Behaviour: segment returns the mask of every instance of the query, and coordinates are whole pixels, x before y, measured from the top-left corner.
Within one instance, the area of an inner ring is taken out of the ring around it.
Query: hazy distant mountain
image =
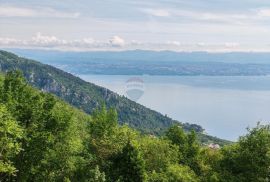
[[[111,52],[63,52],[55,51],[33,50],[28,50],[14,49],[13,51],[22,56],[42,61],[44,63],[49,64],[75,74],[95,74],[118,75],[141,75],[145,74],[152,75],[189,75],[193,76],[200,75],[216,76],[263,75],[270,75],[270,53],[218,53],[196,52],[182,52],[160,51],[161,52],[137,50],[133,51]]]

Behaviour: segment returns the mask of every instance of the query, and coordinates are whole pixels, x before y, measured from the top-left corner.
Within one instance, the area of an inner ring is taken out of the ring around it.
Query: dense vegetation
[[[179,126],[175,125],[169,128],[163,137],[158,138],[152,135],[141,134],[125,125],[119,126],[117,120],[117,113],[115,109],[108,109],[103,105],[89,116],[65,103],[54,96],[37,90],[28,85],[19,71],[7,72],[6,77],[0,77],[0,181],[59,181],[118,182],[207,182],[211,181],[234,182],[258,181],[265,182],[269,180],[270,173],[269,169],[270,163],[270,127],[258,125],[256,128],[248,130],[248,134],[240,138],[237,143],[225,146],[221,149],[212,149],[202,146],[198,143],[195,131],[187,133]]]
[[[147,108],[122,96],[117,95],[109,90],[84,81],[70,74],[48,65],[45,65],[35,61],[19,57],[11,53],[3,51],[0,51],[0,71],[6,72],[11,70],[18,69],[22,71],[29,84],[39,89],[56,95],[72,105],[90,114],[94,111],[95,108],[99,107],[104,103],[108,108],[112,107],[115,108],[118,113],[118,120],[120,124],[127,124],[132,128],[134,128],[144,133],[159,135],[163,133],[169,127],[174,124],[178,124],[180,122],[172,120],[172,119],[157,112]],[[200,140],[204,143],[211,143],[213,142],[222,145],[229,142],[214,137],[203,134],[203,128],[195,124],[181,123],[182,126],[185,131],[195,130],[199,135]]]

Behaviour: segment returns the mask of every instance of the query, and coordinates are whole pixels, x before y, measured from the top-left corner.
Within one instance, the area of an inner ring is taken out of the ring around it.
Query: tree
[[[183,129],[181,127],[177,125],[174,125],[172,126],[167,130],[165,135],[167,139],[168,139],[174,144],[178,146],[180,151],[183,153],[185,153],[187,149],[187,138],[186,134],[185,134]]]
[[[196,174],[201,175],[201,168],[199,158],[200,150],[200,146],[197,139],[197,136],[194,130],[187,134],[187,148],[185,156],[184,154],[185,160],[184,158],[185,164],[186,164],[192,169],[193,169]]]
[[[12,161],[12,160],[21,150],[20,140],[23,136],[23,131],[21,127],[18,124],[12,117],[10,113],[7,110],[4,105],[0,104],[0,181],[5,180],[3,179],[7,178],[12,175],[16,175],[17,170],[14,165]]]
[[[100,109],[96,109],[94,112],[87,128],[88,128],[89,138],[89,142],[87,143],[88,153],[94,153],[97,160],[96,160],[99,165],[103,168],[107,163],[108,158],[113,154],[117,153],[120,149],[118,145],[117,144],[118,140],[116,141],[114,140],[116,135],[115,134],[115,133],[118,129],[117,112],[113,109],[107,110],[104,104]]]
[[[80,165],[85,163],[83,156],[80,155],[84,149],[82,140],[86,137],[80,136],[82,132],[78,129],[78,125],[84,125],[83,121],[78,121],[74,116],[75,110],[64,103],[58,100],[53,96],[49,94],[41,92],[27,85],[19,71],[15,71],[13,72],[8,72],[1,87],[0,99],[0,103],[5,104],[6,108],[24,131],[24,135],[20,140],[22,150],[18,155],[14,156],[13,161],[14,165],[18,171],[13,179],[15,180],[19,179],[22,181],[39,181],[43,180],[54,181],[60,181],[65,178],[67,180],[72,179]]]
[[[196,133],[193,131],[187,134],[185,134],[183,130],[180,126],[176,125],[170,127],[166,133],[166,138],[170,140],[174,144],[178,146],[179,147],[179,151],[181,154],[180,164],[188,165],[191,169],[195,171],[196,174],[200,174],[200,170],[199,157],[200,147],[198,142],[197,139]]]
[[[91,136],[95,138],[99,138],[109,134],[113,132],[115,126],[116,127],[118,123],[117,117],[117,113],[115,109],[111,109],[107,110],[105,105],[101,105],[103,106],[99,109],[97,109],[93,112],[92,117],[92,121],[90,124],[90,130]]]
[[[178,165],[173,165],[169,166],[166,173],[168,181],[169,182],[197,182],[199,181],[196,175],[188,166]]]
[[[142,182],[146,180],[145,165],[144,161],[138,149],[129,142],[128,142],[121,152],[117,154],[116,155],[112,161],[113,161],[112,168],[112,181],[131,182]]]
[[[220,162],[222,158],[222,155],[220,150],[213,149],[206,147],[202,147],[202,150],[201,148],[199,158],[200,162],[201,174],[200,176],[199,174],[201,182],[216,182],[220,181],[219,170],[220,172]]]
[[[50,139],[52,127],[55,123],[53,118],[51,112],[56,102],[54,97],[48,94],[41,93],[32,88],[33,87],[28,86],[20,71],[11,71],[6,74],[1,90],[0,99],[0,103],[4,103],[8,110],[12,115],[18,122],[20,126],[24,129],[25,133],[24,137],[21,140],[21,146],[24,151],[17,155],[14,162],[18,170],[17,176],[22,180],[32,179],[31,175],[35,175],[38,171],[40,167],[41,162],[49,146],[51,146],[51,141]]]
[[[174,164],[178,164],[179,160],[179,155],[178,148],[176,145],[172,145],[170,141],[164,139],[156,138],[145,136],[139,141],[140,145],[140,150],[145,161],[145,166],[148,174],[153,172],[154,170],[157,174],[165,170],[169,165]]]
[[[176,164],[172,164],[174,165],[169,165],[163,172],[157,173],[155,171],[150,174],[149,173],[148,180],[150,182],[198,182],[199,180],[195,173],[187,166]]]
[[[97,166],[94,168],[95,169],[90,171],[91,179],[87,180],[90,182],[105,182],[106,180],[104,172],[100,172],[99,167]]]
[[[221,161],[221,172],[223,181],[252,181],[265,182],[269,180],[270,176],[270,168],[269,170],[270,162],[270,126],[268,125],[265,126],[257,124],[259,125],[253,129],[248,129],[249,132],[246,136],[240,137],[239,142],[233,145],[225,147],[222,151],[224,157]]]

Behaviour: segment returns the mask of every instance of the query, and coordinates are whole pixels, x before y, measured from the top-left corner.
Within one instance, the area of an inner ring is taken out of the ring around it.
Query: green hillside
[[[233,182],[260,181],[264,182],[269,181],[270,151],[270,125],[259,125],[255,128],[248,130],[247,135],[241,137],[237,143],[220,148],[213,148],[200,145],[195,132],[185,133],[183,129],[176,125],[170,127],[162,137],[141,134],[126,125],[120,126],[117,120],[117,112],[113,109],[107,109],[104,105],[90,116],[59,99],[54,95],[40,91],[28,85],[20,71],[7,72],[4,77],[0,75],[0,181],[7,182],[17,181],[26,182],[30,181],[37,182],[135,182]]]
[[[72,105],[86,112],[91,114],[95,108],[100,107],[104,102],[107,107],[112,107],[117,110],[120,124],[127,124],[131,127],[139,130],[144,133],[161,135],[169,126],[180,122],[175,121],[170,118],[136,103],[105,88],[86,82],[81,79],[54,67],[40,63],[36,61],[23,58],[11,53],[4,51],[0,51],[0,69],[4,72],[17,69],[21,70],[28,81],[31,85],[39,89],[56,95]],[[203,143],[213,142],[223,144],[226,142],[215,137],[213,137],[202,134],[203,130],[201,126],[195,124],[181,123],[181,124],[186,131],[194,130],[200,134]]]

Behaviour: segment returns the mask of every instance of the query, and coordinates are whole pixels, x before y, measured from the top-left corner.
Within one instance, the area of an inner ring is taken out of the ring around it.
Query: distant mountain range
[[[76,74],[95,74],[118,75],[141,75],[145,74],[150,75],[166,75],[195,76],[199,75],[216,76],[237,76],[270,75],[270,53],[254,53],[250,52],[246,53],[242,52],[237,53],[218,53],[196,52],[180,52],[162,51],[158,52],[154,51],[146,51],[140,50],[116,52],[103,51],[95,52],[64,52],[56,51],[34,50],[12,49],[12,51],[22,56],[38,60],[44,63],[49,64],[71,73]]]
[[[114,107],[118,111],[119,117],[119,122],[122,124],[126,123],[131,127],[139,130],[144,133],[159,135],[163,133],[168,127],[174,124],[181,124],[186,131],[194,130],[199,134],[201,142],[206,143],[210,143],[212,142],[221,144],[227,143],[227,141],[203,134],[203,128],[200,126],[195,124],[181,123],[139,104],[115,93],[105,88],[84,81],[79,78],[52,66],[46,65],[30,59],[23,58],[9,52],[4,51],[0,51],[0,71],[5,72],[11,70],[17,69],[21,70],[30,84],[39,89],[56,95],[72,105],[86,112],[91,114],[94,109],[100,106],[104,103],[107,107]]]

